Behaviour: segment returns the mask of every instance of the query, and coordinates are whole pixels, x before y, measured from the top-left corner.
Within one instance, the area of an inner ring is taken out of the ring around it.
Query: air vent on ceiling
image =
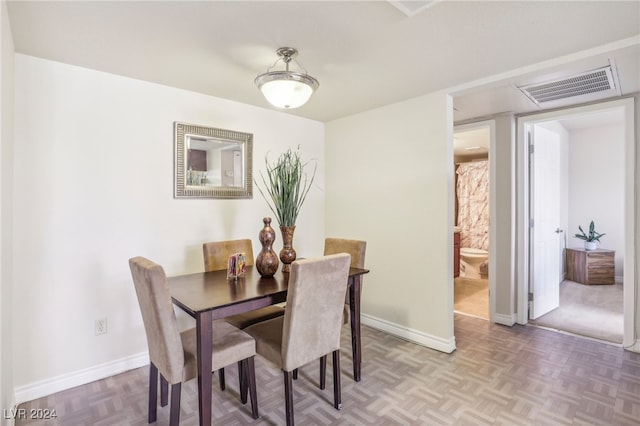
[[[540,104],[564,100],[568,98],[583,97],[588,97],[595,94],[598,99],[608,96],[620,95],[615,79],[615,74],[610,66],[602,68],[575,75],[558,80],[546,82],[541,84],[535,84],[518,87],[524,94],[536,104]]]

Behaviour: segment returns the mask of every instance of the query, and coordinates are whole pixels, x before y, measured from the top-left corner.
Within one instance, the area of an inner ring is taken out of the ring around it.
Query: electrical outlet
[[[106,318],[101,318],[96,320],[95,323],[95,335],[107,334],[107,318],[105,317]]]

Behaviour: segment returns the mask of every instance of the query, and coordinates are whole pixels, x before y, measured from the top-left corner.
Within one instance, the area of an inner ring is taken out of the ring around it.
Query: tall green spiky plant
[[[280,226],[295,226],[297,217],[314,180],[317,168],[317,163],[310,178],[304,170],[308,163],[301,161],[299,150],[293,151],[289,148],[286,152],[282,153],[274,163],[270,163],[265,156],[266,179],[261,170],[260,174],[264,188],[256,181],[257,188],[275,215]]]
[[[596,241],[599,242],[601,237],[607,234],[603,233],[599,233],[595,231],[594,221],[591,221],[589,227],[589,234],[585,233],[585,232],[581,226],[578,227],[580,232],[575,234],[575,237],[583,240],[587,242],[592,242]]]

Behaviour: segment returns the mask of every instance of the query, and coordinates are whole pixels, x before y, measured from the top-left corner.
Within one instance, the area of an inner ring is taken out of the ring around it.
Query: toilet
[[[488,251],[480,249],[464,247],[460,249],[460,276],[462,277],[476,279],[488,279]]]

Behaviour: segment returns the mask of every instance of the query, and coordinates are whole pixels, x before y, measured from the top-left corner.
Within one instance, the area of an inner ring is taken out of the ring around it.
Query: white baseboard
[[[436,350],[447,353],[453,352],[456,348],[455,341],[455,337],[448,339],[444,339],[434,336],[403,326],[365,314],[361,314],[361,320],[362,324],[366,325],[379,330],[383,331],[400,338]]]
[[[625,349],[630,351],[640,353],[640,340],[635,340],[635,341],[631,346],[625,347]]]
[[[17,387],[14,392],[14,399],[16,406],[24,402],[34,400],[46,396],[81,385],[89,383],[149,364],[149,360],[148,351],[102,364],[40,381]]]
[[[512,326],[516,324],[517,320],[517,316],[515,313],[510,315],[500,314],[496,313],[493,318],[493,322],[499,324],[508,326]]]

